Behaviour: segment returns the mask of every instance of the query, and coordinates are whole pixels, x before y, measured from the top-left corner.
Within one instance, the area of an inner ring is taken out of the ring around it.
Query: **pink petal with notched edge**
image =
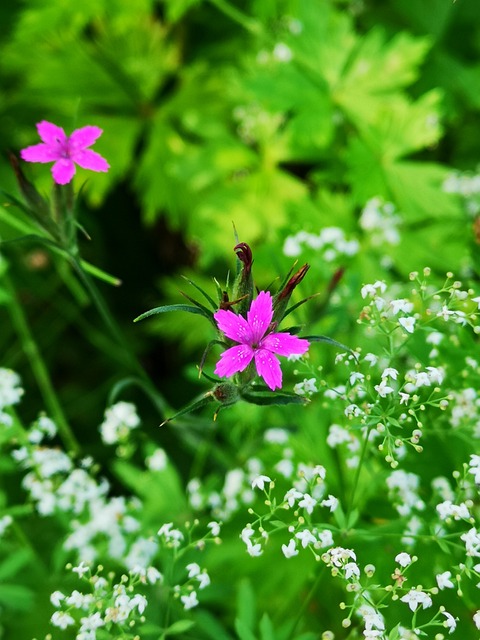
[[[62,158],[56,162],[52,167],[51,170],[53,178],[56,183],[61,185],[69,183],[72,179],[75,173],[75,168],[74,164],[71,160],[66,158]]]
[[[302,355],[307,351],[310,345],[309,341],[287,333],[274,333],[266,336],[261,343],[262,348],[267,349],[272,352],[283,356],[296,355]]]
[[[37,162],[42,163],[51,162],[59,159],[60,157],[59,153],[54,149],[48,145],[43,143],[38,144],[30,146],[20,151],[20,155],[22,159],[28,162]]]
[[[88,150],[81,150],[74,153],[71,155],[73,161],[83,168],[95,171],[100,171],[107,172],[110,166],[104,158],[99,154],[91,150],[87,149]]]
[[[254,343],[258,343],[266,333],[273,317],[273,305],[271,296],[269,292],[261,291],[256,298],[252,302],[250,309],[247,314],[247,321],[251,328]]]
[[[214,315],[214,317],[220,330],[229,338],[237,342],[244,344],[252,344],[253,337],[252,332],[247,322],[243,316],[236,314],[229,310],[219,310]]]
[[[56,147],[59,143],[62,144],[66,143],[67,137],[63,129],[53,124],[46,121],[42,121],[36,125],[38,133],[43,142],[48,145]]]
[[[94,126],[89,125],[78,129],[73,132],[69,138],[69,143],[70,147],[74,150],[81,150],[85,149],[93,144],[103,132],[101,128]]]
[[[271,390],[275,390],[275,388],[281,388],[282,382],[282,373],[278,359],[268,350],[261,348],[255,351],[255,364],[258,375],[262,377],[267,385]]]
[[[255,352],[247,345],[238,345],[228,349],[221,354],[220,359],[217,364],[214,373],[221,377],[230,377],[236,373],[244,370],[252,360]]]

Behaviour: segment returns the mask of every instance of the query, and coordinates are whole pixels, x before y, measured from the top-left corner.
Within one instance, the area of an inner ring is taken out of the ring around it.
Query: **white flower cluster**
[[[24,391],[20,385],[21,381],[19,375],[15,372],[9,369],[4,368],[0,368],[0,424],[10,428],[13,423],[12,416],[3,410],[5,409],[19,403]]]
[[[384,202],[379,196],[371,199],[367,202],[360,215],[359,224],[361,228],[369,234],[372,245],[381,247],[386,244],[393,245],[397,245],[400,241],[400,235],[398,229],[401,223],[402,219],[396,212],[395,205],[389,202]]]
[[[443,184],[443,190],[448,193],[457,194],[463,197],[465,202],[465,206],[467,213],[473,216],[477,215],[480,211],[480,174],[469,172],[460,172],[456,171],[451,173],[446,179]]]
[[[128,440],[131,430],[139,427],[140,423],[140,419],[137,413],[135,405],[128,402],[120,401],[108,408],[105,412],[105,418],[99,428],[102,440],[106,444],[115,444],[124,442]]]
[[[52,592],[50,600],[57,610],[51,615],[51,622],[53,626],[63,629],[73,627],[76,633],[75,640],[97,640],[97,629],[106,629],[112,637],[129,630],[138,622],[143,620],[142,616],[148,604],[147,598],[143,594],[135,592],[137,585],[149,583],[153,584],[162,580],[162,576],[154,567],[150,567],[144,576],[132,571],[122,577],[121,582],[115,583],[111,574],[106,578],[102,576],[100,567],[95,575],[90,575],[90,568],[83,563],[71,570],[90,585],[87,593],[76,590],[67,595],[60,591]]]
[[[414,332],[417,318],[412,312],[414,307],[412,302],[405,298],[389,299],[383,296],[387,291],[387,286],[385,282],[381,281],[377,281],[373,283],[364,285],[361,289],[361,295],[363,299],[370,298],[372,303],[379,314],[380,319],[384,320],[386,319],[396,321],[405,332],[410,334]],[[369,310],[370,309],[366,308],[361,312],[364,317],[370,317]]]
[[[353,256],[359,252],[359,244],[357,240],[347,240],[345,233],[340,227],[325,227],[317,234],[301,231],[296,234],[286,238],[283,248],[283,252],[286,256],[293,257],[299,256],[303,251],[305,247],[321,253],[322,259],[327,263],[333,262],[342,256]]]

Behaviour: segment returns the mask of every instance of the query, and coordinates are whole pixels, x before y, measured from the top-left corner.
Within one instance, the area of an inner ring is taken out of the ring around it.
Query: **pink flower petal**
[[[69,144],[72,152],[76,152],[76,150],[81,150],[85,149],[93,144],[103,132],[103,131],[100,127],[88,125],[74,131],[69,138]]]
[[[271,390],[275,390],[275,388],[281,388],[282,382],[282,373],[278,359],[269,351],[263,348],[255,350],[255,363],[258,375],[262,377],[267,385]]]
[[[57,151],[49,145],[42,143],[30,146],[20,151],[20,155],[22,159],[28,162],[37,162],[42,163],[51,162],[57,160],[61,157]]]
[[[248,323],[243,316],[236,314],[229,310],[219,310],[214,315],[214,317],[220,330],[230,339],[243,344],[252,344],[253,339],[251,330]]]
[[[73,161],[83,168],[95,171],[101,171],[106,172],[110,167],[106,160],[99,154],[91,150],[87,149],[88,150],[81,150],[73,153],[71,157]]]
[[[56,162],[52,167],[51,171],[52,171],[53,178],[56,183],[61,185],[69,183],[73,177],[75,173],[75,168],[74,164],[71,160],[66,158],[62,158]]]
[[[250,325],[253,337],[253,343],[259,343],[262,338],[265,334],[271,322],[273,315],[273,307],[271,295],[269,292],[261,291],[255,300],[253,300],[250,309],[247,314],[247,320],[249,325]]]
[[[222,353],[215,369],[215,374],[221,377],[230,377],[236,373],[244,370],[252,360],[254,352],[249,346],[241,344],[230,348]]]
[[[309,346],[308,340],[297,337],[285,332],[286,333],[275,333],[267,335],[261,342],[261,347],[267,349],[273,353],[284,356],[295,355],[302,355],[308,350]]]
[[[53,124],[46,121],[43,121],[37,124],[37,130],[40,137],[45,144],[52,146],[63,145],[67,142],[67,137],[63,129]]]

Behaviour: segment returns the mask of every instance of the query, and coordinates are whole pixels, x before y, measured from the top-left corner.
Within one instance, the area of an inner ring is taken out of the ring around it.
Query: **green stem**
[[[14,326],[20,338],[25,353],[28,359],[47,409],[57,426],[59,435],[64,443],[65,447],[75,455],[79,453],[80,447],[66,419],[56,394],[45,363],[30,330],[25,313],[18,301],[14,287],[7,273],[3,273],[3,281],[8,293],[7,307]]]
[[[121,331],[104,300],[91,278],[84,269],[80,260],[73,254],[69,253],[70,262],[85,288],[103,321],[107,329],[124,354],[125,360],[129,367],[142,382],[142,386],[149,396],[160,413],[164,415],[166,408],[166,403],[155,387],[143,368],[127,346]]]
[[[221,12],[253,34],[258,35],[262,32],[262,29],[258,22],[243,13],[235,7],[231,5],[225,0],[210,0],[210,3],[216,7]]]
[[[361,471],[366,454],[368,446],[369,439],[369,435],[371,431],[371,427],[368,427],[366,435],[363,444],[360,459],[356,471],[353,485],[350,499],[345,520],[347,527],[349,526],[350,517],[354,506],[354,502],[359,482],[360,476]]]
[[[323,574],[324,564],[319,571],[307,596],[303,599],[299,610],[288,636],[288,640],[291,640],[302,618],[312,599],[314,594],[318,587]]]

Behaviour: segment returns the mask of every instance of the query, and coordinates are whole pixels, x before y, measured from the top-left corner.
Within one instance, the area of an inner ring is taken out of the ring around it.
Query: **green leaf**
[[[301,404],[303,405],[308,404],[309,400],[306,398],[293,393],[286,392],[282,392],[254,390],[250,390],[242,393],[241,394],[242,399],[247,402],[252,404],[264,406],[273,405]]]
[[[0,584],[0,603],[7,609],[11,609],[19,611],[27,611],[31,610],[34,598],[34,594],[32,590],[20,585],[3,583],[5,584]]]
[[[271,620],[267,613],[264,613],[260,621],[259,627],[261,640],[276,640],[276,636],[274,628]]]
[[[157,314],[175,311],[181,311],[199,315],[211,320],[211,314],[196,306],[191,305],[179,304],[172,305],[166,305],[155,308],[148,311],[135,318],[133,322],[137,322]]]
[[[180,276],[184,279],[191,285],[199,291],[211,305],[213,310],[216,311],[218,308],[218,303],[213,300],[214,299],[198,285],[193,281],[187,277],[185,276]]]
[[[186,619],[182,619],[184,620],[179,620],[175,622],[167,628],[163,633],[167,636],[178,635],[185,632],[191,630],[195,625],[195,621]]]
[[[32,552],[28,549],[20,549],[5,558],[5,560],[0,565],[0,580],[4,580],[12,577],[24,566],[32,561]]]
[[[256,603],[255,594],[250,581],[244,578],[239,584],[237,595],[237,616],[235,622],[235,628],[241,640],[256,640],[253,630],[255,625],[256,613]]]
[[[326,343],[339,348],[352,354],[355,355],[355,352],[349,347],[327,336],[317,335],[313,335],[309,336],[302,336],[302,338],[308,340],[312,342],[321,342]]]

